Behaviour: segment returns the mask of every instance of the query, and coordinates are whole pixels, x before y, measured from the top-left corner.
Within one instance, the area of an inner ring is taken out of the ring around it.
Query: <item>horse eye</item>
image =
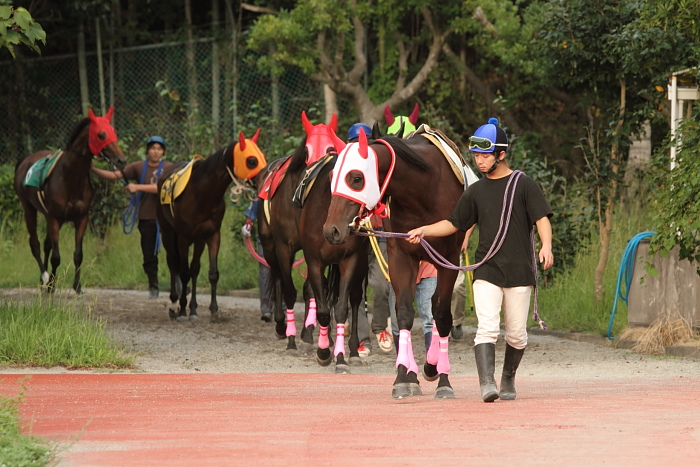
[[[259,162],[258,159],[253,156],[250,156],[246,158],[246,167],[249,169],[253,169],[257,167]]]
[[[361,174],[356,173],[355,171],[350,171],[346,176],[345,181],[348,186],[354,190],[359,191],[363,191],[365,183],[364,178]]]
[[[107,137],[106,133],[101,131],[97,133],[99,140],[104,141]]]

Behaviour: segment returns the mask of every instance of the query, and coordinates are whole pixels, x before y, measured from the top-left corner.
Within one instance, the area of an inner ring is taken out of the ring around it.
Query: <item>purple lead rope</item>
[[[514,176],[509,179],[504,193],[503,206],[499,223],[499,228],[492,244],[489,250],[481,261],[472,265],[462,266],[452,264],[443,257],[423,238],[420,239],[420,243],[426,251],[435,264],[448,269],[467,271],[472,271],[482,265],[493,257],[500,249],[505,239],[508,229],[511,217],[517,183],[518,179],[524,173],[518,170],[514,170]],[[532,269],[535,277],[534,296],[533,314],[532,318],[537,322],[542,329],[547,329],[547,324],[539,317],[537,299],[538,295],[537,288],[537,283],[538,275],[536,263],[534,230],[533,226],[530,235],[532,254]],[[409,238],[410,236],[406,233],[379,231],[371,229],[366,229],[355,232],[356,235],[365,236],[372,236],[386,238]]]

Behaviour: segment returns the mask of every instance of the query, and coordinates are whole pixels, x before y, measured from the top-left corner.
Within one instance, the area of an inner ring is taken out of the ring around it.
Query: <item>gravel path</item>
[[[79,297],[68,293],[68,300],[80,300],[88,303],[95,314],[105,319],[108,332],[125,346],[126,350],[137,355],[134,369],[124,371],[154,373],[334,373],[334,366],[321,367],[316,363],[315,354],[292,354],[286,351],[286,341],[277,339],[274,334],[274,324],[261,321],[257,297],[223,296],[218,298],[220,318],[213,322],[210,318],[208,294],[198,297],[200,322],[178,323],[169,319],[167,311],[168,299],[162,294],[158,300],[148,300],[146,291],[89,289]],[[587,380],[612,377],[625,378],[664,376],[700,376],[700,360],[696,358],[661,357],[638,354],[625,349],[614,348],[603,338],[590,338],[591,342],[575,341],[562,333],[533,331],[518,374],[523,375]],[[466,327],[464,339],[450,342],[451,374],[475,376],[476,372],[472,348],[475,329]],[[351,368],[352,374],[381,373],[393,378],[395,353],[381,353],[374,342],[374,354]],[[65,368],[17,368],[2,368],[1,373],[68,373]],[[422,366],[424,360],[423,339],[419,332],[419,320],[413,327],[413,340],[417,363]],[[29,298],[37,292],[31,290],[3,289],[0,294],[15,300]],[[303,304],[296,304],[297,329],[301,329],[303,317]],[[501,365],[504,345],[501,337],[497,349],[497,369]]]

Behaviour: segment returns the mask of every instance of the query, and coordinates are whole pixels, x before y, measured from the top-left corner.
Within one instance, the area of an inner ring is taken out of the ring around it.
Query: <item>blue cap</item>
[[[147,148],[152,144],[155,143],[159,143],[165,150],[166,145],[164,140],[161,136],[155,135],[153,136],[152,136],[148,139],[146,144]]]
[[[371,130],[370,126],[364,123],[355,123],[349,128],[347,136],[348,141],[357,139],[361,130],[368,136],[371,136]]]
[[[484,150],[477,147],[471,147],[471,144],[469,150],[473,152],[487,153],[491,153],[498,148],[498,151],[507,151],[508,147],[508,139],[506,133],[499,125],[499,120],[494,117],[489,118],[488,123],[479,127],[475,132],[473,136],[477,138],[483,138],[491,141],[492,145],[489,149]]]

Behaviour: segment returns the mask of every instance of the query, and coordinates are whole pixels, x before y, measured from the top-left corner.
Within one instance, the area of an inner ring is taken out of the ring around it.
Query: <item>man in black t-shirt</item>
[[[459,230],[466,231],[474,225],[479,225],[479,242],[475,256],[476,264],[483,263],[474,270],[473,294],[478,323],[475,341],[475,355],[483,402],[491,402],[497,399],[511,400],[516,398],[514,379],[527,343],[527,318],[532,290],[536,283],[536,267],[531,236],[532,228],[536,225],[541,244],[538,257],[544,269],[553,266],[551,218],[552,212],[538,185],[530,178],[520,172],[514,172],[505,160],[508,143],[507,137],[496,118],[490,118],[487,124],[481,126],[469,140],[469,148],[479,169],[486,176],[467,188],[448,219],[409,231],[407,241],[417,244],[422,237],[438,237],[450,235]],[[500,314],[502,308],[504,317],[506,349],[501,382],[500,395],[494,379],[495,347],[500,331]]]

